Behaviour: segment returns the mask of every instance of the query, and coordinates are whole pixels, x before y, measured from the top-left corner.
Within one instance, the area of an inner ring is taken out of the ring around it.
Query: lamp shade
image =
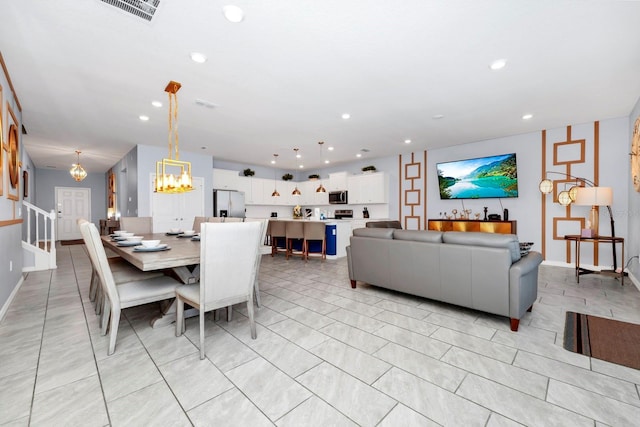
[[[613,204],[613,192],[611,187],[581,187],[577,190],[575,203],[576,205],[597,206],[609,206]]]

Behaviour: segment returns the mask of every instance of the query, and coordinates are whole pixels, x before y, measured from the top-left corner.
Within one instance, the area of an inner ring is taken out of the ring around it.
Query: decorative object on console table
[[[562,200],[561,204],[566,206],[574,202],[578,205],[591,205],[592,207],[589,220],[591,233],[594,237],[598,236],[598,227],[599,219],[597,206],[606,206],[610,217],[611,235],[612,240],[613,270],[617,271],[617,257],[615,247],[615,232],[614,219],[611,207],[613,200],[613,193],[611,187],[600,187],[592,181],[582,177],[577,177],[566,173],[550,171],[546,171],[544,179],[540,181],[539,188],[543,194],[551,193],[555,187],[552,181],[545,176],[548,174],[557,174],[572,179],[576,180],[576,184],[567,191],[563,191],[558,194],[558,201]]]
[[[370,166],[361,167],[363,168],[361,169],[363,173],[372,173],[376,171],[376,167],[372,165],[368,165]]]

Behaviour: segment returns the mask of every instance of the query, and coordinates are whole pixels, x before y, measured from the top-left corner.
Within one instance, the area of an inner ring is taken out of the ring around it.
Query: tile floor
[[[206,321],[206,360],[199,361],[197,319],[189,319],[186,335],[176,339],[173,326],[151,329],[149,321],[159,307],[155,304],[125,310],[114,356],[106,355],[107,338],[99,335],[97,320],[87,296],[90,267],[83,245],[59,247],[59,269],[29,274],[0,326],[0,426],[148,426],[155,425],[312,426],[552,426],[636,426],[640,424],[640,372],[569,352],[561,348],[565,310],[570,310],[640,322],[640,293],[631,283],[623,288],[614,279],[585,275],[577,286],[572,269],[540,266],[538,302],[521,323],[519,333],[510,333],[507,319],[359,284],[356,290],[350,289],[345,260],[320,262],[265,256],[261,267],[262,308],[257,312],[258,340],[251,340],[245,308],[237,305],[232,323]]]

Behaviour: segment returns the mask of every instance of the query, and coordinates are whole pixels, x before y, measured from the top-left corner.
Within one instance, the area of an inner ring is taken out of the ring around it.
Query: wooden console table
[[[495,220],[491,221],[460,219],[428,219],[428,230],[445,231],[487,232],[505,234],[517,234],[517,221],[501,221]]]
[[[620,267],[620,272],[613,270],[607,270],[595,271],[583,268],[580,267],[580,243],[585,242],[591,242],[596,244],[605,242],[606,243],[613,243],[614,247],[616,243],[621,243],[621,259],[624,260],[624,238],[620,237],[603,236],[589,237],[583,237],[580,235],[565,235],[563,239],[575,242],[575,251],[576,255],[575,268],[577,283],[579,283],[579,278],[581,274],[599,273],[617,276],[619,275],[622,287],[624,284],[624,267]]]

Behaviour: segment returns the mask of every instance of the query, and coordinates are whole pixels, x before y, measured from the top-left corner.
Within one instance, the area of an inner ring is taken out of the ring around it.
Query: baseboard
[[[638,290],[640,291],[640,282],[630,271],[628,274],[628,277]]]
[[[12,302],[24,281],[24,276],[22,275],[21,274],[19,282],[17,283],[9,297],[3,306],[0,310],[0,322],[2,322]]]

